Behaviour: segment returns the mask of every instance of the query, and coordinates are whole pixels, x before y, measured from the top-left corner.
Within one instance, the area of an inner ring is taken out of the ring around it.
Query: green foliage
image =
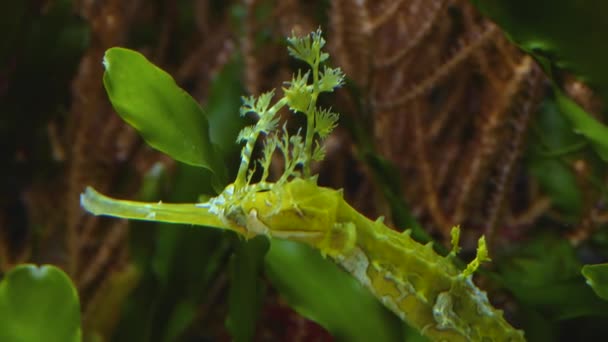
[[[567,97],[557,89],[555,91],[556,97],[556,101],[561,111],[569,121],[575,133],[583,135],[590,143],[596,152],[602,159],[604,162],[608,162],[608,127],[603,124],[589,114],[573,101]]]
[[[608,22],[604,16],[608,11],[608,3],[603,0],[572,1],[568,0],[543,0],[537,1],[515,0],[471,0],[481,11],[499,24],[511,39],[525,50],[540,59],[546,61],[547,67],[569,70],[600,91],[604,98],[608,99],[608,48],[605,43],[608,32]]]
[[[402,341],[399,320],[382,306],[372,295],[351,277],[339,269],[335,264],[324,258],[315,250],[302,244],[274,239],[266,259],[266,271],[273,284],[287,300],[294,309],[304,316],[318,323],[328,330],[338,341]],[[295,270],[287,276],[285,270]]]
[[[277,289],[298,312],[322,324],[339,340],[367,340],[390,341],[402,339],[399,322],[356,282],[308,247],[290,242],[273,241],[269,255],[266,238],[236,242],[233,236],[216,231],[156,224],[132,223],[130,252],[142,276],[141,283],[125,306],[123,319],[114,340],[179,340],[196,319],[197,312],[232,247],[236,250],[230,261],[231,276],[228,327],[234,340],[249,340],[254,334],[263,288],[259,278],[264,258],[267,272]],[[220,72],[210,91],[207,114],[162,71],[134,52],[116,48],[108,51],[105,83],[112,101],[120,115],[136,127],[151,145],[181,161],[206,170],[179,163],[171,192],[160,191],[165,176],[156,169],[147,178],[140,200],[194,201],[201,193],[211,195],[225,183],[225,161],[239,148],[232,141],[247,120],[235,118],[241,86],[241,61],[237,57]],[[11,122],[0,128],[4,146],[26,146],[42,140],[46,149],[46,125],[42,125],[26,137],[16,136],[14,127],[36,124],[38,116],[50,116],[49,108],[65,108],[63,88],[67,88],[79,56],[88,43],[86,25],[70,16],[72,1],[61,0],[45,5],[45,15],[29,19],[27,1],[6,1],[0,5],[0,22],[6,24],[0,43],[0,66],[8,65],[8,90],[0,102]],[[607,304],[596,297],[608,298],[607,264],[582,266],[580,253],[561,237],[542,235],[520,244],[504,255],[492,257],[499,262],[497,270],[486,271],[514,296],[519,321],[525,326],[527,338],[532,341],[566,339],[559,329],[583,327],[589,336],[579,340],[592,340],[608,313]],[[322,51],[325,43],[319,30],[301,39],[290,37],[289,54],[311,66],[309,71],[295,74],[285,88],[285,97],[272,104],[274,91],[244,100],[241,113],[257,117],[257,124],[242,129],[238,140],[246,144],[241,186],[268,181],[270,166],[277,149],[287,164],[277,184],[285,184],[295,177],[310,176],[309,163],[325,158],[322,142],[336,126],[339,114],[315,106],[318,96],[342,84],[342,72],[322,65],[330,57]],[[608,7],[603,0],[573,1],[472,0],[487,14],[494,18],[522,48],[534,55],[557,81],[560,69],[570,70],[596,88],[608,100],[608,50],[605,40],[608,25],[604,17]],[[577,223],[586,208],[578,179],[570,165],[577,158],[589,159],[590,146],[604,161],[608,161],[608,129],[554,88],[554,96],[546,100],[536,120],[527,155],[528,168],[561,217]],[[44,340],[54,339],[48,332],[61,330],[68,322],[71,327],[59,341],[70,341],[79,324],[78,299],[63,273],[51,267],[20,266],[6,275],[0,284],[0,340],[7,340],[17,319],[29,319],[21,334],[44,332]],[[413,234],[420,242],[432,239],[415,221],[403,199],[397,170],[360,139],[357,144],[361,159],[367,161],[389,203],[396,226],[414,228]],[[277,111],[284,106],[307,118],[308,127],[294,133],[278,125]],[[462,274],[470,275],[488,255],[484,243],[480,242],[477,257]],[[145,35],[149,43],[161,29],[154,24],[143,31],[135,26],[133,35]],[[249,162],[260,136],[266,136],[260,160]],[[180,0],[180,13],[194,25],[194,17],[185,2]],[[458,253],[458,230],[453,230],[451,255]],[[47,306],[53,310],[52,320],[43,321],[39,315]],[[19,316],[5,310],[19,300]],[[592,256],[607,258],[606,244]],[[192,27],[180,24],[180,34],[188,34]],[[421,338],[406,330],[407,341]],[[264,4],[265,19],[273,8]],[[601,180],[596,189],[605,190]],[[39,335],[24,340],[41,340]]]
[[[20,265],[9,271],[0,282],[0,341],[25,342],[43,341],[58,342],[80,341],[81,336],[80,323],[80,311],[78,295],[68,276],[55,266],[47,265],[38,267],[33,265]]]
[[[263,268],[264,257],[269,248],[269,242],[267,238],[260,236],[248,241],[240,241],[230,261],[230,268],[231,282],[229,294],[229,312],[226,325],[234,341],[239,342],[253,341],[257,320],[262,304],[264,292],[264,285],[261,276]]]
[[[533,309],[548,319],[555,321],[585,316],[608,316],[608,303],[599,300],[590,287],[586,285],[580,274],[582,265],[578,259],[575,249],[565,240],[553,235],[541,235],[529,242],[520,245],[508,254],[501,257],[498,267],[500,282],[509,289],[522,305]]]
[[[210,287],[222,266],[230,247],[230,235],[211,229],[194,229],[189,225],[176,226],[171,224],[161,223],[131,222],[130,250],[135,252],[134,256],[138,268],[142,274],[140,283],[124,306],[121,320],[113,338],[114,341],[154,340],[163,341],[174,341],[180,337],[192,323],[196,317],[197,308],[208,300],[206,289]],[[147,178],[146,190],[139,199],[153,201],[164,200],[184,202],[196,200],[200,193],[213,193],[210,183],[210,175],[199,168],[179,163],[168,194],[164,194],[160,189],[168,187],[159,170],[153,170]]]
[[[596,294],[603,299],[608,300],[608,263],[603,264],[591,265],[586,265],[583,267],[581,272],[586,279],[588,285],[592,287]]]
[[[141,283],[124,307],[122,320],[113,339],[117,341],[150,340],[155,336],[162,340],[171,341],[185,333],[196,317],[196,309],[208,300],[205,289],[211,286],[233,244],[231,236],[210,230],[193,229],[185,225],[181,230],[170,224],[132,222],[130,250],[143,274]],[[233,58],[233,62],[229,63],[217,74],[210,88],[210,99],[206,107],[213,142],[218,144],[223,159],[228,159],[235,151],[234,137],[243,124],[234,114],[239,108],[241,70],[238,58]],[[179,163],[171,184],[167,184],[167,180],[161,168],[155,166],[146,177],[139,200],[156,201],[160,199],[185,202],[196,200],[200,194],[212,195],[216,192],[211,186],[211,173],[199,168]],[[252,279],[245,279],[245,275],[241,275],[242,286],[253,283]],[[160,190],[166,188],[173,189],[166,195]],[[252,259],[254,250],[248,250]],[[146,97],[153,94],[141,94]]]
[[[214,78],[209,89],[208,101],[204,106],[208,118],[209,124],[210,137],[213,144],[219,148],[224,159],[235,156],[238,150],[238,146],[234,142],[234,138],[245,124],[246,120],[240,120],[233,114],[239,111],[239,100],[244,91],[243,84],[241,80],[242,70],[242,61],[236,54],[218,73]]]
[[[582,194],[573,171],[565,161],[580,155],[580,150],[585,147],[585,139],[574,133],[568,120],[561,112],[558,106],[553,99],[545,99],[533,123],[530,140],[526,154],[526,161],[530,174],[535,177],[542,189],[551,199],[553,206],[563,214],[565,218],[574,222],[580,217],[582,209]]]
[[[608,58],[608,48],[604,41],[608,33],[608,22],[603,14],[608,10],[608,3],[602,0],[576,1],[561,0],[556,1],[492,0],[473,0],[472,2],[485,14],[498,23],[510,38],[523,49],[535,56],[551,77],[558,78],[557,70],[561,69],[571,71],[582,80],[595,88],[608,101],[608,66],[605,62]],[[568,119],[573,130],[587,139],[596,152],[604,161],[608,161],[608,128],[587,113],[574,102],[567,97],[554,85],[555,98],[561,113]]]
[[[176,84],[171,76],[151,63],[141,53],[121,48],[112,48],[107,51],[104,58],[105,69],[104,84],[111,102],[118,113],[124,120],[138,130],[147,143],[157,149],[170,155],[175,159],[184,163],[205,168],[215,174],[215,183],[219,186],[225,182],[224,165],[211,140],[208,119],[196,101]]]

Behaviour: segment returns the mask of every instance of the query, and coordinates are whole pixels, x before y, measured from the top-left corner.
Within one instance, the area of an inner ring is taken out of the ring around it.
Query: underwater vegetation
[[[343,340],[347,341],[502,340],[556,341],[593,340],[608,334],[603,321],[608,313],[608,249],[605,212],[608,130],[605,125],[606,74],[604,38],[608,30],[601,16],[604,3],[436,0],[380,1],[193,1],[125,2],[110,0],[87,2],[59,0],[10,2],[0,5],[0,19],[6,24],[0,49],[0,97],[2,149],[5,157],[0,204],[0,340],[35,341],[43,330],[47,340]]]

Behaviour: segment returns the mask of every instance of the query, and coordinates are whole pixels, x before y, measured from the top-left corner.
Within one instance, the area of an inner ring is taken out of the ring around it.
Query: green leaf
[[[608,300],[608,263],[603,264],[589,265],[584,265],[582,269],[582,273],[586,280],[587,284],[592,287],[595,292],[599,297],[603,299]]]
[[[571,149],[585,143],[585,138],[572,132],[572,128],[570,122],[560,111],[554,99],[547,99],[542,104],[535,118],[532,132],[526,153],[526,163],[530,173],[536,178],[543,192],[550,196],[553,205],[564,217],[572,222],[576,222],[579,218],[583,209],[582,195],[575,173],[563,159],[568,158],[579,150]]]
[[[226,325],[232,337],[232,341],[241,342],[252,341],[255,333],[256,324],[261,307],[264,290],[262,281],[260,278],[263,268],[264,257],[269,248],[269,242],[267,238],[262,235],[248,241],[240,241],[233,256],[230,261],[230,267],[231,281],[229,293],[229,313],[226,321]]]
[[[225,156],[239,155],[240,146],[234,142],[239,132],[248,121],[242,118],[238,115],[241,104],[241,95],[244,91],[242,80],[242,62],[239,58],[233,57],[231,61],[224,66],[214,78],[210,86],[208,100],[205,106],[209,121],[211,141],[220,148]]]
[[[519,302],[538,311],[548,318],[555,320],[561,320],[585,316],[608,315],[608,303],[599,300],[590,288],[583,283],[580,273],[581,266],[574,249],[566,240],[554,235],[541,235],[528,242],[519,245],[516,249],[505,255],[502,255],[497,263],[499,281],[512,292]]]
[[[349,275],[339,269],[337,265],[325,259],[315,250],[305,245],[293,242],[273,239],[271,243],[271,248],[266,257],[266,271],[273,284],[297,312],[318,323],[329,331],[339,341],[397,341],[402,340],[402,326],[401,321],[387,310],[365,289]]]
[[[608,22],[605,15],[608,11],[608,2],[604,0],[587,0],[583,1],[561,0],[528,1],[524,0],[473,0],[472,2],[485,14],[498,23],[511,39],[525,50],[542,59],[548,60],[553,67],[571,71],[601,92],[606,97],[608,93],[608,46],[605,41],[608,34]]]
[[[34,265],[20,265],[9,271],[0,283],[0,341],[28,342],[39,341],[59,342],[80,341],[81,336],[80,321],[80,312],[78,295],[69,278],[66,274],[55,266],[45,265],[38,267]]]
[[[603,161],[608,161],[608,127],[603,124],[594,118],[573,101],[556,88],[555,87],[556,101],[561,111],[567,118],[570,122],[575,132],[580,134],[587,138],[591,143],[594,149]]]
[[[544,193],[550,196],[553,205],[562,212],[565,216],[564,218],[572,222],[576,222],[580,216],[582,211],[582,194],[578,186],[576,177],[573,171],[565,165],[559,161],[554,159],[537,158],[529,160],[528,165],[531,174],[535,177]]]
[[[560,109],[556,102],[555,96],[550,96],[543,101],[534,120],[535,135],[532,144],[534,148],[540,152],[544,152],[545,156],[553,156],[555,157],[568,154],[576,151],[571,151],[570,146],[577,145],[581,143],[585,138],[573,132],[571,126],[567,117],[561,113]]]
[[[104,58],[105,72],[103,81],[111,102],[118,113],[124,120],[137,129],[149,145],[184,163],[205,168],[213,172],[216,177],[220,177],[217,182],[223,182],[224,166],[211,141],[208,119],[196,101],[175,83],[174,79],[168,74],[151,63],[140,53],[122,48],[112,48],[107,50]]]

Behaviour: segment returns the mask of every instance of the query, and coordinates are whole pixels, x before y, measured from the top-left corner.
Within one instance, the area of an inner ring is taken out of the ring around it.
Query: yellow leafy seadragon
[[[430,244],[422,245],[413,240],[407,231],[400,233],[388,228],[381,219],[373,221],[360,214],[344,200],[341,191],[318,186],[315,177],[310,176],[310,162],[323,159],[324,151],[319,141],[328,136],[337,123],[338,115],[330,111],[317,108],[316,101],[320,92],[329,92],[343,83],[343,76],[340,70],[320,66],[329,56],[321,51],[325,42],[318,31],[305,37],[288,39],[290,54],[310,65],[311,72],[296,74],[284,90],[285,96],[270,107],[273,91],[262,95],[258,99],[246,98],[241,114],[254,113],[258,116],[257,124],[244,128],[237,140],[245,142],[241,156],[241,163],[236,180],[217,196],[204,203],[188,204],[146,203],[112,199],[89,188],[81,195],[81,205],[92,214],[143,220],[191,224],[230,230],[248,238],[260,235],[305,243],[319,250],[321,254],[332,259],[367,288],[388,308],[424,335],[438,341],[524,341],[523,332],[515,329],[505,320],[501,311],[492,307],[485,293],[473,284],[472,275],[482,261],[489,260],[483,236],[479,241],[477,256],[464,270],[459,270],[452,261],[458,249],[459,228],[454,228],[452,232],[453,251],[446,257],[437,255]],[[285,105],[293,111],[306,114],[307,124],[304,138],[299,133],[290,135],[285,128],[277,129],[277,112]],[[260,133],[266,136],[262,159],[258,162],[263,169],[260,181],[253,183],[254,173],[250,167],[250,157]],[[271,157],[277,151],[282,153],[286,168],[282,176],[274,182],[267,181]],[[308,83],[312,73],[312,84]]]

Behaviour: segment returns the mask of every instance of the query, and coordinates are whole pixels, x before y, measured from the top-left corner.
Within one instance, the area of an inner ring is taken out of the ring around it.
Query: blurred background
[[[85,214],[79,205],[79,195],[88,184],[115,197],[152,201],[193,202],[201,195],[213,195],[206,172],[176,162],[147,146],[113,111],[102,85],[104,50],[117,45],[137,50],[174,77],[225,130],[212,133],[225,139],[224,157],[234,172],[240,147],[233,142],[243,122],[238,117],[241,96],[280,88],[300,66],[287,56],[285,37],[323,29],[332,66],[342,67],[349,80],[343,89],[320,100],[341,114],[340,128],[326,141],[328,156],[316,169],[322,185],[343,189],[348,202],[371,219],[384,215],[388,224],[398,230],[413,228],[416,240],[449,246],[451,226],[458,224],[463,228],[463,259],[473,258],[478,236],[485,234],[493,261],[476,280],[498,308],[532,340],[547,341],[589,338],[608,334],[601,322],[608,311],[580,276],[581,264],[605,262],[608,257],[606,164],[559,110],[551,84],[536,60],[553,57],[540,47],[533,58],[507,39],[505,33],[465,0],[356,1],[352,0],[234,0],[132,0],[4,0],[0,10],[0,275],[20,263],[53,263],[68,272],[80,294],[85,339],[103,341],[214,341],[218,340],[307,341],[352,340],[349,336],[375,332],[390,321],[393,338],[421,341],[381,308],[369,313],[342,289],[342,278],[312,272],[308,251],[287,245],[264,256],[269,247],[266,241],[243,242],[231,234],[205,229],[100,218]],[[600,90],[595,92],[566,68],[556,69],[552,81],[591,115],[601,120],[605,111]],[[573,27],[587,18],[572,17]],[[371,327],[357,321],[384,322]]]

